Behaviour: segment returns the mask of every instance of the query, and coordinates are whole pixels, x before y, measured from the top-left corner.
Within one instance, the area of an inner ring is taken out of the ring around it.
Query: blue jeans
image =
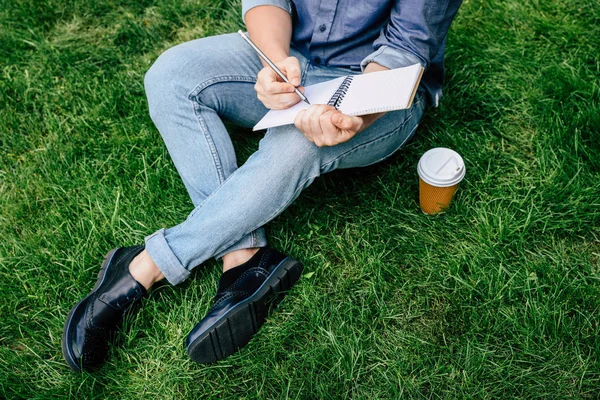
[[[347,142],[331,147],[318,147],[306,139],[300,131],[292,125],[268,129],[257,150],[239,169],[231,140],[222,120],[228,120],[240,126],[249,128],[256,124],[268,110],[257,98],[254,88],[256,77],[262,66],[257,55],[237,34],[227,34],[183,43],[168,50],[159,57],[144,78],[151,116],[163,139],[195,207],[185,221],[169,229],[161,229],[146,238],[146,250],[170,284],[177,284],[185,280],[193,268],[212,257],[220,257],[234,250],[267,246],[267,241],[263,226],[285,210],[316,177],[336,169],[366,166],[385,159],[405,144],[413,135],[424,110],[426,96],[419,90],[410,109],[387,113],[368,128]],[[333,68],[314,65],[292,48],[290,53],[300,60],[303,86],[358,72],[343,68]]]

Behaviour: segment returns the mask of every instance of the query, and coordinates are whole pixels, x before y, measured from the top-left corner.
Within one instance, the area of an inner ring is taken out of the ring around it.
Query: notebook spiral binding
[[[334,107],[338,109],[344,98],[351,84],[353,79],[352,75],[345,78],[336,91],[329,100],[327,104]]]

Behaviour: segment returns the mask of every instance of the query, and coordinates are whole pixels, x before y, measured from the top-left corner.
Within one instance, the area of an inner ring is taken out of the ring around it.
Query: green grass
[[[221,362],[205,367],[189,362],[183,346],[186,334],[208,309],[219,274],[217,263],[209,262],[180,287],[159,286],[127,326],[107,365],[95,374],[71,372],[61,357],[61,330],[69,309],[91,289],[102,257],[111,247],[141,242],[147,233],[182,221],[193,207],[149,117],[142,84],[144,73],[160,53],[178,42],[237,30],[241,23],[239,3],[230,1],[0,0],[0,398],[108,398],[112,399],[283,398],[598,398],[600,391],[600,61],[600,10],[594,0],[498,1],[466,0],[448,38],[446,92],[440,108],[429,111],[414,141],[384,164],[358,170],[335,172],[316,181],[289,209],[267,226],[271,243],[305,262],[305,275],[246,349]],[[418,208],[416,166],[420,154],[435,146],[449,146],[465,156],[468,174],[449,212],[439,217],[424,216]],[[256,149],[260,134],[231,128],[241,161]]]

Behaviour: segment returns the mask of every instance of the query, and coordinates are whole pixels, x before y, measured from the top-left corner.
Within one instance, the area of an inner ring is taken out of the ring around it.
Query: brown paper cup
[[[419,177],[419,200],[422,211],[427,214],[435,214],[444,211],[449,206],[454,195],[459,185],[458,184],[448,187],[439,187],[433,186],[425,182]]]
[[[465,167],[464,162],[461,156],[453,150],[445,148],[435,148],[428,151],[421,157],[417,168],[419,176],[419,200],[422,211],[427,214],[435,214],[443,211],[448,208],[455,193],[460,183],[465,175]]]

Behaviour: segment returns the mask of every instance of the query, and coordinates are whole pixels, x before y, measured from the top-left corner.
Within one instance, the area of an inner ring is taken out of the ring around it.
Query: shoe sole
[[[111,261],[118,249],[112,249],[105,257],[103,262],[95,285],[91,292],[83,299],[72,308],[67,317],[62,336],[62,350],[64,358],[71,369],[76,372],[80,372],[82,369],[80,365],[75,361],[75,357],[71,352],[70,346],[66,345],[70,341],[67,339],[71,336],[70,327],[71,321],[74,314],[82,304],[84,304],[89,297],[93,295],[104,281]]]
[[[246,345],[258,331],[264,323],[268,313],[269,305],[269,300],[278,295],[284,295],[296,282],[300,278],[303,268],[302,264],[296,260],[287,257],[275,268],[259,288],[250,297],[239,303],[226,313],[200,336],[188,345],[187,352],[192,361],[203,364],[209,364],[224,359]]]

